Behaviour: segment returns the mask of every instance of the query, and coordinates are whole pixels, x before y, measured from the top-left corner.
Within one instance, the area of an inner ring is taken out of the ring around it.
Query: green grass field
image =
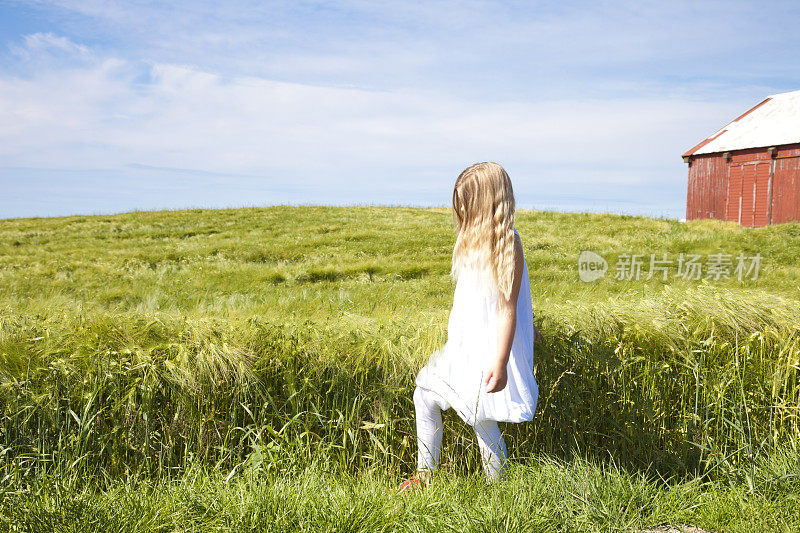
[[[693,524],[710,531],[800,530],[798,425],[800,344],[800,224],[752,230],[717,221],[681,222],[640,217],[521,211],[516,218],[530,274],[535,320],[544,337],[534,353],[541,397],[534,422],[503,427],[513,463],[508,479],[496,487],[483,483],[474,435],[452,414],[447,414],[442,467],[432,488],[402,499],[390,489],[415,469],[412,380],[431,352],[444,342],[453,289],[448,267],[454,238],[449,210],[376,207],[282,207],[151,212],[0,221],[0,525],[24,531],[85,530],[87,524],[99,531],[397,531],[635,531],[668,523]],[[762,257],[757,278],[682,279],[672,265],[668,280],[647,277],[650,255],[719,255]],[[579,281],[577,259],[581,250],[594,250],[609,261],[608,274],[592,284]],[[643,254],[642,279],[615,280],[615,264],[625,254]]]

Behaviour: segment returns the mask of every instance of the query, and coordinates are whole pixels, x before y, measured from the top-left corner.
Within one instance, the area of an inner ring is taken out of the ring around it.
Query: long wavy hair
[[[456,280],[461,269],[466,266],[489,274],[489,278],[495,288],[508,299],[511,291],[514,263],[515,201],[511,181],[506,171],[499,164],[491,162],[482,162],[470,166],[461,173],[456,181],[453,192],[453,219],[457,235],[452,258],[451,276]]]

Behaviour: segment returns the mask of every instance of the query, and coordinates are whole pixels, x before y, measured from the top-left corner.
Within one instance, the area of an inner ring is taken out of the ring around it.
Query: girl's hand
[[[507,373],[506,364],[498,364],[489,370],[484,380],[484,384],[488,393],[500,392],[506,387],[507,381]]]
[[[533,329],[533,342],[536,343],[540,341],[541,341],[541,335],[539,331],[534,324]]]

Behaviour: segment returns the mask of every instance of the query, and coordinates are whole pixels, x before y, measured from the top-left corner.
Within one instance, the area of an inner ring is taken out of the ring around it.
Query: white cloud
[[[680,214],[684,205],[686,171],[679,154],[764,97],[784,88],[758,73],[788,72],[786,55],[755,53],[767,41],[783,42],[781,50],[790,50],[797,37],[785,30],[787,15],[770,26],[770,31],[752,31],[770,11],[740,3],[717,5],[632,3],[538,4],[534,10],[495,2],[374,3],[354,0],[340,3],[154,2],[134,3],[97,0],[36,2],[59,23],[60,34],[41,32],[19,37],[11,49],[18,62],[0,71],[0,169],[26,168],[22,180],[38,174],[30,169],[48,168],[47,180],[79,180],[82,171],[92,172],[92,185],[105,178],[134,181],[149,172],[153,183],[181,178],[190,183],[194,176],[237,176],[251,185],[263,177],[273,186],[284,184],[358,192],[359,201],[412,198],[440,194],[445,204],[451,180],[464,166],[478,160],[498,160],[509,168],[520,196],[534,199],[539,207],[614,205],[653,207],[668,202],[667,211]],[[331,197],[320,194],[314,201],[325,202]]]
[[[39,32],[31,34],[25,35],[23,39],[23,46],[11,44],[10,49],[11,53],[18,56],[24,60],[39,59],[50,57],[56,54],[61,54],[71,57],[71,59],[79,58],[86,59],[90,57],[90,51],[86,46],[78,44],[66,37],[62,36],[58,36],[50,32],[44,33]]]
[[[533,182],[551,183],[554,175],[562,181],[600,187],[604,183],[640,183],[657,166],[668,165],[676,174],[662,173],[657,179],[685,179],[678,155],[720,123],[740,111],[739,102],[708,103],[676,98],[649,98],[608,100],[580,99],[539,101],[483,101],[418,90],[376,91],[281,82],[255,77],[224,77],[189,66],[158,63],[148,65],[114,58],[97,58],[91,62],[44,70],[25,79],[0,75],[0,164],[7,166],[69,168],[112,168],[130,164],[197,169],[210,172],[300,176],[319,181],[340,179],[348,175],[362,181],[396,180],[399,175],[416,182],[427,180],[431,169],[447,169],[446,177],[474,160],[493,159],[507,162]],[[82,57],[90,53],[82,47],[53,36],[28,40],[27,54],[41,52],[40,42],[54,43]]]
[[[25,47],[31,51],[41,51],[51,49],[55,49],[74,54],[83,55],[88,55],[88,48],[82,45],[77,44],[65,37],[59,36],[49,33],[37,33],[26,35],[24,39]]]
[[[248,0],[137,3],[105,0],[48,0],[35,3],[60,13],[59,22],[74,35],[112,36],[121,53],[165,63],[190,63],[203,69],[235,76],[246,74],[313,84],[383,88],[435,86],[463,96],[489,92],[539,97],[543,95],[589,93],[598,85],[619,83],[650,84],[672,77],[681,85],[691,78],[721,78],[746,83],[779,67],[785,71],[798,44],[796,26],[798,5],[790,1],[772,2],[769,8],[749,1],[703,2],[624,2],[516,3],[490,1],[392,2],[366,2],[359,0],[292,3]]]

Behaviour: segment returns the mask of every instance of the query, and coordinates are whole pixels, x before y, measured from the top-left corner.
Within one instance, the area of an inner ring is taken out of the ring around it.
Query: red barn
[[[686,219],[711,218],[735,221],[744,226],[757,227],[800,219],[800,90],[772,95],[685,153],[682,158],[689,164]]]

